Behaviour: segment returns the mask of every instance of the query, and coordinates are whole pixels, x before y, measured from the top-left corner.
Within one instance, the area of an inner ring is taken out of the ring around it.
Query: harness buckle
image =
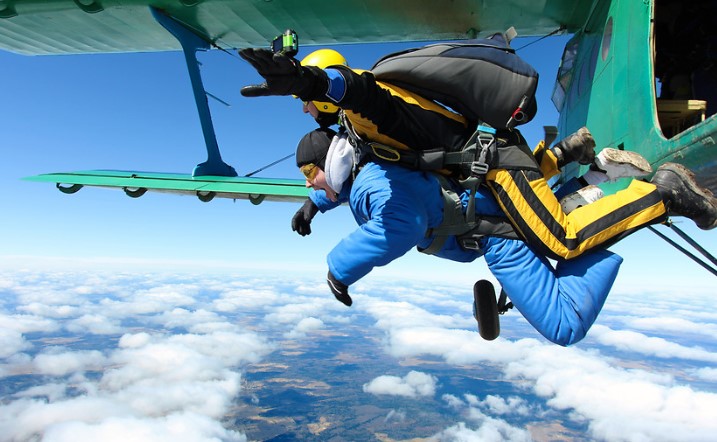
[[[486,175],[489,169],[488,156],[489,151],[495,143],[495,139],[496,129],[482,125],[478,127],[478,133],[476,139],[476,143],[479,148],[477,155],[477,160],[471,163],[471,176],[477,177],[479,176]]]
[[[482,250],[479,244],[480,240],[483,236],[471,236],[473,237],[463,238],[460,243],[461,247],[467,250],[480,251]]]
[[[474,161],[476,162],[471,163],[471,176],[477,177],[480,176],[487,174],[488,170],[489,170],[489,166],[487,163],[479,161]]]

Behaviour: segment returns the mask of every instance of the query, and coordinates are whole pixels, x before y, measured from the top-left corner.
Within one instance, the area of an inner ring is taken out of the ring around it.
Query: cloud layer
[[[415,415],[407,411],[423,402],[444,415],[445,425],[439,432],[413,435],[441,440],[541,440],[558,431],[569,441],[571,435],[609,441],[709,440],[717,431],[713,410],[717,409],[716,345],[717,315],[708,310],[709,298],[691,298],[692,305],[705,306],[697,315],[673,295],[622,295],[609,301],[598,323],[580,345],[565,349],[545,342],[514,310],[502,318],[503,336],[492,342],[483,341],[475,331],[467,289],[447,285],[393,284],[371,280],[351,288],[355,303],[351,310],[334,301],[322,281],[296,277],[189,277],[184,275],[32,273],[0,274],[0,382],[32,374],[34,380],[0,398],[0,433],[9,441],[43,440],[47,441],[134,440],[160,441],[247,440],[245,433],[225,417],[236,410],[248,370],[271,362],[278,352],[297,358],[310,357],[297,350],[325,346],[332,337],[343,336],[372,345],[366,354],[342,354],[334,357],[367,368],[379,354],[388,359],[388,373],[374,375],[356,386],[366,404],[392,397],[384,422],[388,429],[409,426]],[[464,387],[456,392],[456,377],[469,380],[479,376],[506,390],[497,394]],[[325,386],[299,386],[312,394],[332,394]],[[311,423],[311,431],[326,431],[332,423]],[[299,382],[274,375],[269,382]],[[253,406],[267,405],[253,395]]]
[[[363,386],[363,391],[369,393],[377,395],[390,395],[410,397],[433,396],[436,390],[437,378],[429,374],[417,371],[410,371],[406,376],[402,377],[385,375],[377,377]]]

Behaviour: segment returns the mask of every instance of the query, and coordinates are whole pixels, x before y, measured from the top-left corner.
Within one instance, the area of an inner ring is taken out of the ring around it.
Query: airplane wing
[[[571,32],[580,28],[592,11],[592,0],[553,0],[546,2],[531,0],[453,0],[449,2],[428,0],[251,0],[0,0],[0,50],[33,55],[127,52],[184,51],[204,135],[208,161],[198,165],[190,175],[108,171],[91,171],[43,175],[27,178],[34,181],[55,182],[64,193],[73,193],[83,186],[122,188],[130,196],[140,196],[149,190],[195,195],[204,200],[220,197],[249,200],[256,203],[266,200],[287,201],[302,200],[308,195],[302,180],[271,180],[236,177],[236,171],[221,159],[195,53],[213,46],[225,48],[266,46],[273,37],[290,28],[298,33],[302,45],[466,39],[504,31],[512,26],[522,35],[544,35],[561,28]]]
[[[273,179],[249,177],[194,176],[187,174],[179,174],[102,170],[94,170],[64,173],[53,173],[23,178],[30,181],[56,183],[57,188],[64,193],[75,193],[85,186],[123,189],[127,195],[134,198],[142,196],[148,191],[197,196],[202,201],[207,202],[215,198],[244,199],[256,204],[266,201],[301,202],[307,198],[308,192],[304,180],[286,179]]]
[[[145,52],[179,50],[181,45],[152,18],[149,6],[161,10],[198,34],[225,47],[265,46],[274,37],[288,28],[295,29],[300,36],[302,45],[466,39],[504,31],[512,26],[523,36],[544,35],[562,26],[569,32],[579,29],[591,12],[592,0],[458,0],[446,1],[424,0],[344,0],[337,2],[325,0],[134,0],[130,2],[123,0],[0,0],[0,49],[28,55],[92,53],[97,52]]]

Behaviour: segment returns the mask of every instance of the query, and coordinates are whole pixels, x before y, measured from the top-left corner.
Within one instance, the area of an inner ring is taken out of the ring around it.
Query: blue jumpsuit
[[[515,307],[545,338],[559,345],[569,345],[580,341],[597,318],[617,274],[622,258],[606,250],[594,250],[589,253],[567,261],[559,261],[555,268],[545,257],[536,255],[524,242],[496,237],[484,237],[480,242],[481,251],[464,250],[452,236],[436,255],[453,261],[471,262],[483,255],[490,270],[509,296]],[[327,258],[329,269],[338,280],[347,285],[351,285],[369,273],[374,267],[386,265],[415,247],[426,248],[433,239],[425,236],[428,229],[439,226],[443,218],[443,202],[438,181],[432,174],[389,164],[369,162],[364,166],[353,181],[345,184],[337,202],[330,201],[323,191],[312,191],[310,197],[323,213],[347,201],[359,228],[340,241],[329,254]],[[492,195],[487,189],[480,189],[476,197],[476,213],[480,215],[505,216]],[[469,196],[463,192],[463,206],[465,210]]]

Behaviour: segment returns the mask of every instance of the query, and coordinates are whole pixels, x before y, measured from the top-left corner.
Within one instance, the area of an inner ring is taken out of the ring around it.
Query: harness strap
[[[508,302],[508,298],[507,294],[504,289],[501,289],[501,290],[498,301],[497,300],[498,308],[498,313],[501,315],[505,314],[508,310],[513,308],[513,304],[512,302]]]
[[[518,237],[509,221],[503,218],[482,216],[476,220],[475,201],[478,187],[485,181],[485,176],[492,167],[509,168],[515,167],[539,170],[529,148],[518,143],[514,147],[509,139],[504,144],[505,155],[497,145],[496,130],[488,126],[480,125],[461,150],[456,152],[447,152],[442,148],[420,151],[399,149],[374,142],[366,142],[359,137],[342,111],[341,118],[342,124],[346,129],[351,143],[357,151],[357,165],[364,160],[375,159],[398,164],[415,170],[436,171],[444,169],[448,166],[457,166],[465,179],[460,181],[460,185],[469,192],[467,206],[464,213],[460,195],[454,190],[455,186],[443,175],[435,174],[439,181],[443,200],[443,220],[440,225],[426,232],[426,236],[434,236],[433,240],[427,248],[418,251],[428,254],[434,254],[442,250],[449,236],[455,236],[460,246],[470,250],[480,250],[479,242],[482,237],[488,235],[517,239]]]
[[[464,176],[470,176],[485,175],[490,167],[490,162],[496,158],[495,149],[495,138],[496,130],[488,126],[480,125],[474,133],[460,150],[456,151],[443,147],[421,150],[401,149],[376,142],[369,142],[362,139],[354,130],[348,118],[342,112],[341,123],[346,129],[352,143],[359,152],[359,156],[394,163],[414,170],[429,171],[436,171],[445,169],[450,166],[459,169]]]
[[[465,249],[472,250],[481,250],[480,245],[480,241],[483,237],[488,236],[500,237],[510,239],[520,239],[513,227],[506,218],[491,216],[481,216],[473,229],[462,235],[456,237],[458,244]]]
[[[459,245],[468,250],[480,250],[480,241],[485,235],[498,236],[513,239],[519,239],[509,221],[505,218],[489,216],[482,216],[476,220],[475,207],[475,192],[481,181],[477,178],[472,178],[471,186],[475,185],[471,191],[465,215],[463,211],[460,195],[454,191],[450,181],[444,176],[436,175],[441,185],[441,191],[444,203],[444,218],[440,225],[426,232],[426,236],[433,236],[434,238],[430,245],[424,249],[417,249],[422,253],[434,255],[443,248],[449,236],[455,236]]]
[[[447,178],[440,175],[436,175],[441,186],[441,194],[444,202],[443,213],[443,220],[440,225],[426,232],[426,236],[435,236],[428,248],[418,250],[422,253],[433,255],[442,249],[448,237],[450,236],[462,234],[466,232],[466,222],[462,207],[462,203],[459,195],[451,189],[451,185]]]

